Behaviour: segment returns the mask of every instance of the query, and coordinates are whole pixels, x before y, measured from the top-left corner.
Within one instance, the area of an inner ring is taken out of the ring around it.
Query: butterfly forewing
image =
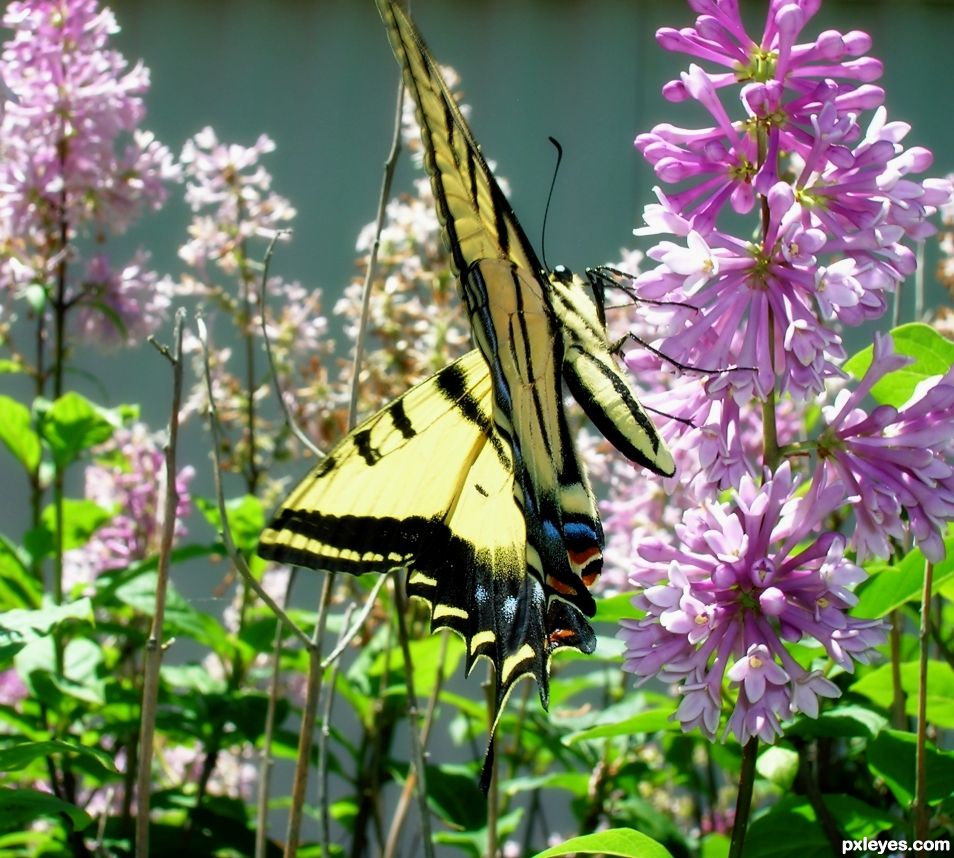
[[[519,677],[533,675],[546,706],[550,654],[563,646],[592,653],[596,639],[585,617],[596,612],[589,590],[602,566],[603,534],[594,497],[577,454],[564,410],[564,382],[605,436],[629,458],[660,473],[672,474],[672,460],[610,352],[599,297],[576,277],[544,272],[476,143],[437,66],[411,22],[392,0],[376,0],[416,110],[439,217],[469,315],[476,349],[375,414],[342,441],[287,499],[260,540],[261,555],[314,568],[356,573],[406,567],[408,592],[431,603],[433,628],[449,627],[465,638],[469,670],[479,656],[490,658],[496,669],[494,729],[505,698]]]

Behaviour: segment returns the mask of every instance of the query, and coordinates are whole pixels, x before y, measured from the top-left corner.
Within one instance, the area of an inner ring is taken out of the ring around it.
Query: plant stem
[[[418,798],[422,839],[425,858],[433,858],[434,854],[430,826],[430,813],[427,803],[427,789],[424,750],[418,725],[418,715],[413,676],[413,663],[410,651],[405,615],[407,604],[403,590],[404,582],[398,578],[394,578],[394,598],[398,629],[398,635],[404,661],[408,719],[413,770],[416,775],[416,793]]]
[[[744,854],[744,844],[751,807],[755,776],[755,770],[758,753],[758,737],[751,737],[742,748],[742,762],[732,835],[728,858],[741,858]]]
[[[393,816],[382,858],[393,858],[397,853],[398,841],[417,782],[416,771],[412,770],[408,774],[399,800]],[[445,662],[450,633],[445,630],[441,639],[441,647],[437,662],[437,669],[433,688],[428,703],[420,733],[421,746],[426,751],[438,699],[443,683],[443,666]]]
[[[892,725],[895,729],[904,730],[907,724],[905,693],[903,689],[901,678],[901,625],[903,621],[903,616],[900,610],[894,609],[890,615],[890,628],[889,637],[891,668],[892,690],[891,717]]]
[[[172,364],[173,376],[172,402],[168,434],[165,446],[165,474],[166,480],[158,563],[154,613],[146,645],[138,754],[137,803],[135,853],[138,858],[149,858],[149,816],[153,750],[156,722],[165,602],[168,585],[171,553],[179,499],[176,487],[176,457],[179,415],[183,383],[182,350],[184,310],[180,309],[176,313],[173,339],[175,344],[172,356],[167,350],[160,350]]]
[[[318,616],[309,647],[309,667],[302,713],[285,847],[284,858],[295,858],[299,844],[310,762],[318,704],[324,672],[321,664],[320,643],[324,633],[335,576],[326,572],[319,601]]]
[[[271,750],[275,727],[275,718],[281,678],[281,655],[284,630],[282,623],[278,621],[271,654],[271,672],[269,683],[265,724],[260,754],[258,775],[259,779],[256,806],[256,825],[255,858],[265,858],[267,850],[268,822],[268,809],[270,794],[270,781],[273,764]],[[289,604],[293,587],[297,576],[297,567],[291,567],[285,591],[284,604]]]
[[[918,639],[919,646],[918,702],[916,734],[916,770],[915,793],[913,807],[915,839],[927,839],[929,824],[929,812],[926,789],[927,783],[926,760],[926,728],[927,724],[926,711],[928,651],[931,624],[930,613],[934,565],[929,561],[925,561],[924,583],[922,592],[921,613]]]

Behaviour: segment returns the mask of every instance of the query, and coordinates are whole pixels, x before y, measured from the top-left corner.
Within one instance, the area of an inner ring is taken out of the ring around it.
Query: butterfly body
[[[673,474],[673,460],[640,405],[628,377],[616,366],[606,331],[601,287],[559,268],[549,273],[541,264],[482,155],[448,87],[412,23],[391,0],[376,0],[417,112],[438,214],[471,325],[475,348],[370,417],[341,441],[285,501],[260,540],[260,555],[313,568],[354,573],[406,568],[408,594],[425,599],[432,607],[432,628],[451,628],[466,641],[468,671],[482,655],[496,666],[496,718],[513,683],[532,674],[547,705],[550,656],[561,647],[592,653],[596,638],[587,620],[596,610],[589,588],[601,573],[603,537],[596,501],[576,451],[563,403],[568,389],[602,433],[628,458],[660,474]]]

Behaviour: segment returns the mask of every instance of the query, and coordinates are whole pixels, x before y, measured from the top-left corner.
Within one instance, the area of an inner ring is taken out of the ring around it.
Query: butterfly
[[[482,656],[495,667],[494,733],[506,698],[518,679],[531,674],[547,707],[550,656],[563,647],[591,653],[597,642],[588,620],[596,611],[590,590],[602,568],[603,533],[593,492],[578,454],[563,406],[567,389],[596,427],[626,458],[662,476],[675,473],[674,460],[638,400],[628,376],[617,367],[607,332],[601,278],[591,273],[584,279],[561,267],[548,271],[541,264],[488,165],[440,71],[412,22],[392,0],[375,0],[416,111],[442,232],[470,321],[475,349],[415,386],[363,422],[335,446],[285,500],[261,536],[258,551],[265,558],[317,569],[356,574],[406,569],[406,593],[431,605],[431,629],[449,628],[464,638],[468,673]]]

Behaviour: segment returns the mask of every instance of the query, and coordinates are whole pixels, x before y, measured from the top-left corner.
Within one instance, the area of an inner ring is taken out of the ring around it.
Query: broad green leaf
[[[804,799],[789,797],[779,801],[765,813],[752,821],[746,834],[744,854],[766,858],[803,858],[807,856],[826,856],[830,854],[830,845],[809,804]]]
[[[170,581],[167,586],[164,616],[164,636],[177,635],[186,635],[219,651],[225,644],[227,635],[218,620],[196,610],[178,591]],[[150,617],[154,615],[159,574],[155,571],[148,571],[124,582],[114,589],[110,595],[118,601]]]
[[[903,807],[908,807],[913,799],[915,790],[915,766],[917,739],[916,734],[894,730],[884,730],[868,745],[866,754],[868,767],[872,774],[882,779]],[[940,751],[928,744],[926,748],[926,798],[929,803],[935,803],[951,796],[954,791],[954,753]]]
[[[39,437],[33,429],[30,411],[21,403],[7,396],[0,395],[0,440],[23,465],[28,473],[34,473],[39,464],[41,455],[41,446]]]
[[[897,565],[875,564],[869,571],[871,577],[858,588],[858,603],[851,610],[852,615],[863,618],[877,619],[886,615],[891,611],[910,601],[921,599],[923,589],[926,558],[919,549],[913,549]],[[932,594],[936,594],[947,582],[954,580],[954,524],[949,524],[945,536],[947,555],[944,561],[935,565],[932,580]]]
[[[588,773],[576,771],[555,771],[544,775],[512,778],[504,782],[501,786],[504,793],[512,796],[522,792],[545,789],[550,790],[564,790],[579,798],[584,798],[587,794],[590,784],[591,777]]]
[[[119,774],[112,757],[104,751],[75,743],[58,740],[27,742],[0,749],[0,771],[13,771],[23,769],[36,759],[56,754],[63,754],[87,756],[111,773]]]
[[[10,374],[21,373],[25,371],[24,365],[18,361],[9,359],[0,359],[0,374]]]
[[[790,789],[795,780],[799,766],[799,760],[798,753],[792,749],[779,746],[773,746],[765,749],[758,757],[756,764],[756,768],[759,774],[784,790]]]
[[[18,610],[8,611],[0,615],[0,663],[7,660],[30,642],[48,635],[52,628],[69,619],[75,619],[93,621],[92,607],[89,598],[84,598],[57,607],[51,604],[35,610]]]
[[[669,719],[674,711],[672,707],[664,707],[642,712],[630,718],[613,723],[601,724],[567,735],[563,740],[565,744],[571,745],[588,740],[618,736],[630,736],[640,733],[651,733],[663,730],[672,731],[679,729],[679,725]]]
[[[926,701],[927,707],[927,720],[931,723],[947,729],[954,728],[954,669],[946,662],[929,659],[927,667]],[[868,673],[851,686],[851,691],[869,698],[883,709],[889,710],[893,699],[892,665],[884,664]],[[906,713],[916,716],[919,675],[919,664],[915,661],[900,663],[901,688],[906,693]]]
[[[260,535],[265,526],[265,514],[260,500],[251,494],[227,500],[225,506],[232,538],[237,548],[245,555],[253,555]],[[217,502],[213,500],[202,498],[194,498],[195,506],[218,533],[222,530],[221,519]]]
[[[56,400],[42,413],[41,434],[50,446],[54,459],[62,467],[75,460],[82,452],[108,440],[122,423],[122,414],[117,410],[110,410],[99,407],[78,393],[70,391]]]
[[[197,664],[181,665],[162,664],[161,669],[161,677],[168,686],[178,689],[197,692],[206,695],[222,695],[226,690],[226,684],[224,679],[213,677],[206,668]]]
[[[75,638],[67,642],[62,654],[62,672],[58,669],[53,637],[47,636],[32,641],[15,656],[16,669],[28,687],[36,696],[55,705],[60,697],[65,696],[99,706],[105,703],[105,681],[99,673],[104,657],[98,645],[90,638]]]
[[[842,831],[854,839],[876,836],[880,833],[893,827],[897,821],[888,809],[872,806],[851,795],[841,794],[824,794],[823,799],[824,803]]]
[[[474,858],[488,854],[488,835],[486,827],[480,829],[456,832],[452,831],[435,833],[434,838],[435,843],[454,846],[463,850]],[[519,824],[524,810],[520,808],[497,819],[497,837],[503,839],[513,833]]]
[[[597,600],[597,611],[592,622],[610,623],[616,625],[624,618],[633,619],[644,613],[632,606],[633,593],[621,593],[614,596]]]
[[[36,820],[45,818],[61,821],[64,815],[76,830],[84,830],[94,821],[85,811],[48,793],[29,789],[8,789],[0,788],[0,818],[5,826],[19,825],[27,827]]]
[[[31,572],[21,554],[19,548],[0,533],[0,614],[5,611],[22,608],[38,608],[42,598],[42,582]]]
[[[625,858],[672,858],[671,853],[659,843],[635,830],[627,828],[618,828],[572,838],[557,846],[552,847],[536,854],[535,858],[553,858],[557,856],[597,854]]]
[[[435,766],[427,765],[426,770],[427,793],[428,803],[436,814],[452,828],[471,830],[486,826],[486,800],[476,783],[473,767],[458,765],[449,765]]]
[[[946,373],[954,362],[954,343],[942,336],[929,326],[921,323],[909,323],[893,329],[890,333],[897,353],[910,356],[915,359],[913,363],[885,376],[872,388],[871,395],[879,403],[900,407],[908,401],[919,383],[928,378]],[[869,346],[850,358],[844,365],[845,370],[860,380],[871,365],[873,358],[873,346]]]
[[[718,833],[712,833],[704,837],[701,842],[701,858],[727,858],[731,842],[729,837],[724,834]]]
[[[788,730],[788,735],[836,738],[863,737],[870,739],[877,735],[887,724],[887,719],[870,708],[858,705],[845,705],[821,713],[817,719],[801,715]]]

